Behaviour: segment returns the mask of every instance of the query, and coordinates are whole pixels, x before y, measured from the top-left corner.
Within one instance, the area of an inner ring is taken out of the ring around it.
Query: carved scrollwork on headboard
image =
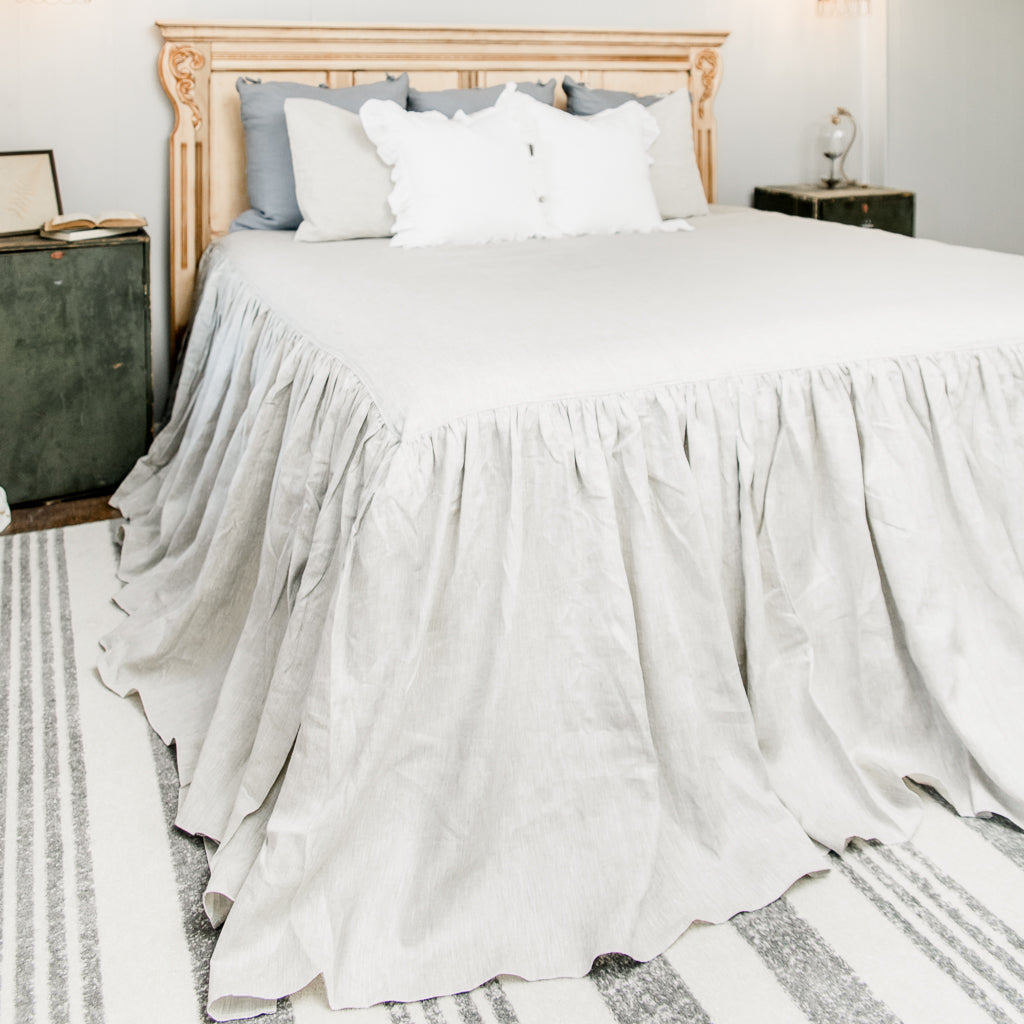
[[[720,69],[720,59],[717,51],[712,49],[703,49],[698,54],[694,63],[695,68],[700,72],[702,80],[702,89],[698,101],[697,115],[699,120],[703,120],[705,116],[706,106],[713,96],[717,86]]]
[[[179,100],[188,106],[192,114],[192,126],[198,131],[202,124],[202,115],[195,97],[195,73],[203,68],[205,61],[203,55],[189,46],[179,45],[170,49],[168,62],[175,81],[175,91]]]

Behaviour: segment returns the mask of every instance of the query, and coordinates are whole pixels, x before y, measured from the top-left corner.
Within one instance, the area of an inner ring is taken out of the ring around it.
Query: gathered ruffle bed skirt
[[[932,786],[962,813],[997,812],[1024,824],[1024,366],[1019,345],[696,382],[480,412],[411,438],[398,436],[345,365],[279,321],[211,256],[170,422],[113,499],[127,519],[118,601],[129,615],[106,642],[100,672],[118,694],[139,693],[154,729],[178,749],[181,827],[212,839],[207,912],[222,928],[210,969],[210,1013],[216,1020],[255,1014],[322,975],[331,1006],[350,1007],[464,991],[502,972],[532,979],[586,974],[596,955],[616,951],[644,961],[664,951],[693,920],[717,922],[769,902],[854,836],[896,841],[912,834],[922,809],[906,778]]]

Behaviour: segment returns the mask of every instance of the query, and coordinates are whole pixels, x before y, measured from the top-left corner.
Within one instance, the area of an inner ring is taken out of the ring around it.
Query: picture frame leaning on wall
[[[46,220],[63,212],[52,149],[0,153],[0,237],[38,232]]]

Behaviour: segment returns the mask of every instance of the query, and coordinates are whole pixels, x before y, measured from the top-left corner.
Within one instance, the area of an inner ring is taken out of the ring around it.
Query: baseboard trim
[[[12,520],[4,535],[51,529],[84,523],[117,518],[121,513],[109,504],[110,493],[81,498],[62,500],[55,500],[39,504],[11,508]]]

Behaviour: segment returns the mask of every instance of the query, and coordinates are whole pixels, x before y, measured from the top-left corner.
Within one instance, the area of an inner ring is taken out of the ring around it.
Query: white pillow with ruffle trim
[[[506,92],[497,103],[499,108],[506,106],[515,110],[532,147],[537,165],[537,178],[549,227],[554,234],[573,235],[660,231],[662,218],[652,185],[650,148],[660,132],[657,121],[636,100],[582,119],[517,92]]]
[[[391,101],[368,100],[359,113],[365,131],[383,161],[391,167],[392,190],[388,202],[395,217],[393,245],[409,247],[449,244],[476,244],[523,239],[550,234],[532,174],[530,150],[515,113],[502,103],[469,115],[458,111],[451,119],[436,111],[410,112]]]

